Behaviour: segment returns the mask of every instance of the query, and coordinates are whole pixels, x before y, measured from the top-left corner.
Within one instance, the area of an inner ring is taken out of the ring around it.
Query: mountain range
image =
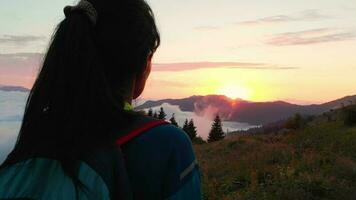
[[[0,91],[11,92],[29,92],[30,90],[24,87],[20,86],[14,86],[0,85]]]
[[[226,121],[229,121],[247,123],[253,125],[263,125],[286,119],[292,116],[296,113],[299,113],[303,115],[318,115],[336,108],[353,103],[356,104],[356,95],[344,97],[336,100],[321,104],[301,105],[294,104],[283,101],[259,102],[254,102],[241,99],[232,99],[222,95],[211,95],[201,96],[195,95],[190,97],[179,99],[165,99],[153,101],[154,100],[149,100],[141,105],[136,107],[137,110],[160,106],[165,103],[178,106],[183,111],[193,112],[200,116],[213,115],[217,113]],[[11,92],[29,92],[30,90],[24,87],[18,86],[14,86],[0,85],[0,91]]]
[[[301,105],[294,104],[283,101],[261,102],[254,102],[241,99],[231,99],[222,95],[209,95],[205,96],[192,96],[187,98],[177,99],[166,99],[154,101],[147,101],[143,104],[135,108],[139,110],[160,106],[164,103],[167,103],[173,105],[177,105],[183,111],[195,112],[198,115],[204,116],[208,112],[214,112],[214,114],[218,113],[226,121],[242,122],[257,125],[262,125],[286,119],[297,113],[304,115],[318,115],[331,110],[342,106],[342,104],[347,105],[352,103],[356,103],[356,95],[348,96],[329,102],[321,104]]]

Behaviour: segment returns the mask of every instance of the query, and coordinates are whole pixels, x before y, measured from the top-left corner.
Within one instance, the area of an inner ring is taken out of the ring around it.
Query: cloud
[[[153,71],[165,71],[172,72],[181,71],[196,70],[200,69],[217,68],[241,69],[252,70],[281,70],[298,69],[294,67],[285,67],[273,66],[261,63],[255,63],[233,62],[188,62],[186,63],[164,63],[154,64],[153,67]]]
[[[19,85],[29,87],[31,86],[40,66],[44,54],[36,53],[14,53],[12,54],[0,54],[0,83],[3,84]]]
[[[11,54],[0,54],[0,84],[4,84],[19,85],[27,87],[31,87],[32,84],[37,74],[43,58],[44,54],[38,53],[15,53]],[[182,62],[180,63],[157,63],[153,65],[152,72],[178,72],[185,71],[202,69],[219,68],[231,69],[252,70],[288,70],[299,69],[295,67],[284,67],[271,65],[262,63],[236,62]],[[186,85],[175,84],[180,87],[184,87]]]
[[[31,42],[42,41],[43,41],[47,38],[43,36],[24,35],[1,35],[0,38],[0,44],[6,44],[21,45],[25,45]]]
[[[43,57],[43,54],[39,53],[13,53],[11,54],[0,54],[0,74],[17,73],[22,72],[26,73],[30,71],[33,71],[33,69],[38,68]]]
[[[150,81],[149,81],[151,86],[154,85],[169,85],[170,87],[181,88],[189,87],[192,86],[188,83],[186,83],[175,81],[164,80],[156,79],[150,79]]]
[[[255,70],[288,70],[301,69],[298,67],[283,67],[279,66],[268,65],[261,67],[254,66],[256,67],[230,67],[228,68],[236,69],[240,69]]]
[[[219,30],[220,28],[221,27],[213,26],[198,26],[193,28],[195,29],[193,30],[200,31],[208,31]]]
[[[284,15],[276,15],[260,18],[255,20],[243,21],[238,23],[238,24],[247,25],[260,25],[269,24],[282,23],[300,21],[311,21],[329,18],[329,16],[321,14],[320,11],[316,10],[305,10],[296,14]]]
[[[15,144],[19,129],[20,129],[22,118],[28,93],[18,92],[8,92],[0,91],[0,100],[1,98],[0,105],[0,164],[4,160]]]
[[[355,39],[356,38],[356,34],[354,32],[342,31],[341,31],[337,29],[323,28],[321,29],[314,29],[296,32],[288,32],[275,35],[271,38],[266,41],[267,44],[277,46],[300,45],[306,45],[322,43],[331,42],[343,41]]]

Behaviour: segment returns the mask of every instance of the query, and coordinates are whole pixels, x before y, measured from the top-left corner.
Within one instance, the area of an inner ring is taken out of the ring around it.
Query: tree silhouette
[[[166,113],[164,111],[163,107],[160,107],[160,110],[158,115],[158,119],[166,119]]]
[[[350,106],[348,107],[343,110],[344,120],[344,124],[348,126],[355,126],[356,124],[356,106]]]
[[[293,117],[289,118],[285,124],[285,128],[290,129],[299,129],[301,128],[303,124],[302,125],[303,121],[301,120],[303,120],[302,116],[298,113],[296,113]],[[325,116],[328,114],[324,113]]]
[[[153,111],[151,107],[148,111],[148,114],[147,115],[151,117],[153,117]]]
[[[189,132],[188,127],[188,119],[186,119],[184,123],[183,128],[182,127],[183,131],[185,131],[188,135],[188,130]]]
[[[197,134],[196,127],[195,127],[193,119],[191,119],[188,124],[188,135],[192,141],[197,137]]]
[[[177,121],[175,119],[175,114],[173,113],[171,118],[170,119],[171,124],[177,127],[179,127]]]
[[[155,111],[153,115],[154,118],[158,118],[157,112]]]
[[[225,137],[225,135],[222,129],[222,125],[221,120],[219,116],[220,115],[216,115],[216,116],[212,125],[212,127],[208,137],[208,141],[209,143],[221,140]]]
[[[187,118],[184,123],[183,128],[182,128],[184,132],[188,135],[192,142],[193,142],[194,139],[196,139],[197,135],[196,127],[195,127],[193,119],[190,119],[189,122]]]

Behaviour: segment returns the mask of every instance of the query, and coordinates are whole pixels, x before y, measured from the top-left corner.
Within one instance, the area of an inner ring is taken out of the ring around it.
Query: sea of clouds
[[[196,126],[198,135],[202,137],[203,139],[207,139],[216,112],[213,112],[216,110],[207,108],[208,109],[204,112],[200,112],[204,114],[202,115],[197,115],[196,113],[192,112],[185,112],[180,109],[179,106],[173,105],[167,104],[169,103],[165,103],[160,106],[154,107],[153,106],[153,111],[158,113],[160,109],[162,106],[164,110],[167,115],[167,119],[171,118],[173,113],[175,114],[175,118],[179,126],[182,127],[184,123],[184,122],[187,118],[188,120],[193,119],[194,123]],[[255,126],[250,125],[246,123],[233,122],[227,121],[223,121],[222,123],[224,132],[230,132],[238,130],[245,130]],[[145,109],[146,113],[149,109]]]
[[[28,93],[22,92],[8,92],[0,91],[0,164],[4,160],[15,144],[18,133],[21,123],[26,100]]]
[[[23,115],[24,108],[28,93],[24,92],[8,92],[0,91],[0,163],[4,160],[11,150],[16,142],[16,139],[20,128]],[[163,107],[167,115],[167,119],[171,118],[172,114],[175,113],[176,120],[181,127],[186,119],[193,119],[195,124],[197,127],[197,132],[202,138],[206,139],[210,130],[212,122],[213,116],[207,112],[203,116],[199,116],[192,112],[185,112],[181,111],[179,107],[165,103],[160,106],[151,108],[158,112],[161,106]],[[232,131],[236,130],[247,129],[251,127],[250,125],[245,123],[229,122],[223,122],[223,127],[224,131]]]

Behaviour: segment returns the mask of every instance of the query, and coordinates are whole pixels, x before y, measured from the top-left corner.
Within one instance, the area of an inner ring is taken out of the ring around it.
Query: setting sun
[[[238,85],[226,85],[218,89],[217,94],[218,94],[224,95],[230,98],[235,99],[239,98],[247,100],[250,98],[250,91],[246,88],[242,87]]]

